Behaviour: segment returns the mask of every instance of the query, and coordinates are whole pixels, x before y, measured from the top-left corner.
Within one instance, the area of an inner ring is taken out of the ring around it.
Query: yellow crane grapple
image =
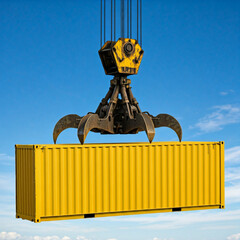
[[[100,103],[95,113],[89,113],[83,117],[73,114],[68,115],[59,120],[55,126],[53,133],[53,139],[55,144],[60,133],[67,128],[78,128],[78,137],[81,143],[83,144],[89,131],[96,132],[103,134],[135,134],[141,131],[145,131],[150,143],[152,142],[155,134],[155,128],[162,127],[168,127],[175,131],[180,142],[182,138],[182,130],[178,121],[170,115],[166,114],[160,114],[156,116],[153,116],[147,112],[142,112],[137,101],[134,97],[130,85],[132,81],[126,77],[137,74],[141,63],[144,51],[143,50],[137,39],[133,39],[130,37],[124,38],[124,21],[122,24],[122,37],[117,40],[106,41],[99,51],[99,55],[101,59],[106,75],[113,75],[114,77],[110,83],[110,87],[106,95]],[[127,36],[132,36],[131,32]]]

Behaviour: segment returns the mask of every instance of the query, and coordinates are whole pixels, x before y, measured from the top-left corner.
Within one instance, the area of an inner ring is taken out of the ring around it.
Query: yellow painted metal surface
[[[160,142],[158,143],[101,144],[69,145],[16,145],[16,217],[31,220],[35,222],[54,220],[110,216],[134,214],[220,208],[224,208],[224,142]]]
[[[106,74],[112,75],[123,74],[131,75],[133,74],[137,74],[141,63],[144,51],[142,49],[137,40],[128,38],[120,38],[115,42],[111,41],[107,41],[100,50],[99,52],[103,65]],[[125,48],[129,43],[132,48],[130,52],[126,51],[125,52]]]
[[[130,69],[135,69],[134,73],[137,74],[142,60],[143,55],[143,51],[141,47],[136,40],[127,38],[123,38],[125,39],[119,39],[116,43],[114,47],[115,47],[116,51],[113,51],[113,54],[115,58],[115,60],[117,64],[119,73],[126,73],[126,71],[130,71],[128,72],[129,74],[131,73]],[[131,42],[134,47],[134,54],[132,54],[128,56],[123,49],[125,44],[129,42]]]
[[[21,216],[34,216],[35,214],[35,206],[36,208],[35,199],[35,173],[34,169],[35,167],[35,163],[34,148],[32,147],[26,147],[22,148],[16,148],[15,159],[16,157],[16,162],[15,166],[16,170],[16,209],[17,213],[21,214]]]

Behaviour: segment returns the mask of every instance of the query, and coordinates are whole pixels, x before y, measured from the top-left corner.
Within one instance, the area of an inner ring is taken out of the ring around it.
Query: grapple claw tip
[[[174,130],[178,137],[180,142],[182,141],[182,129],[180,124],[175,118],[170,115],[166,114],[160,114],[155,117],[153,115],[152,118],[154,125],[155,128],[162,127],[168,127]]]
[[[57,141],[57,139],[58,137],[61,132],[68,128],[78,128],[79,123],[81,119],[81,117],[75,114],[70,114],[65,116],[58,121],[54,128],[53,135],[53,140],[55,145]]]

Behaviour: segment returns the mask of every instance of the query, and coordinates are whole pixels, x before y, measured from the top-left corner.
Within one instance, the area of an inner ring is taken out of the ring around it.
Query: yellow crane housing
[[[128,75],[137,74],[140,66],[144,51],[142,49],[137,40],[126,38],[120,38],[117,42],[111,41],[107,41],[104,45],[99,51],[99,54],[104,68],[107,75],[126,74]]]

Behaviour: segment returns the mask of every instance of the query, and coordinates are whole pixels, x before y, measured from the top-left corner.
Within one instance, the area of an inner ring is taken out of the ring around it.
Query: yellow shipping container
[[[65,219],[112,216],[145,213],[151,213],[220,208],[224,208],[224,142],[157,142],[152,144],[146,143],[96,144],[56,145],[16,145],[16,217],[30,220],[36,222]]]

